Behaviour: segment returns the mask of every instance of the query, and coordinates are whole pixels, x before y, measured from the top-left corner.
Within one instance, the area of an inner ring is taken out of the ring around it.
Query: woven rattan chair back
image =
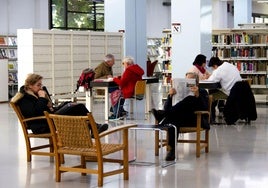
[[[98,175],[98,186],[103,186],[103,178],[107,176],[123,173],[125,181],[129,178],[128,169],[128,129],[135,126],[135,124],[118,126],[116,127],[98,134],[96,123],[91,113],[86,116],[71,116],[51,114],[45,112],[45,115],[49,124],[52,136],[56,154],[55,156],[56,160],[55,164],[56,178],[57,183],[61,181],[61,174],[64,172],[79,172],[83,175],[90,174],[94,174]],[[60,155],[66,155],[64,154],[80,156],[81,161],[80,161],[79,165],[71,166],[65,163],[64,167],[60,162]],[[116,132],[121,133],[122,139],[117,140],[120,143],[102,143],[100,138]],[[116,163],[120,164],[118,169],[114,169],[109,171],[104,171],[104,162]],[[90,168],[86,166],[86,160],[97,162],[97,167]],[[114,153],[119,152],[122,156],[118,158],[110,154]],[[91,134],[91,133],[93,133],[93,138]]]
[[[89,122],[87,117],[83,116],[73,116],[75,117],[69,116],[68,117],[61,115],[63,116],[57,115],[52,115],[50,116],[53,121],[54,125],[56,128],[58,134],[57,137],[57,142],[61,144],[62,147],[66,147],[75,148],[73,147],[80,148],[89,148],[93,146],[91,138],[91,135],[89,127]]]

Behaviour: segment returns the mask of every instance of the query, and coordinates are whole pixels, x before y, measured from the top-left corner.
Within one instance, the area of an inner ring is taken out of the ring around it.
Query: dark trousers
[[[176,104],[166,111],[166,116],[162,123],[160,124],[172,124],[176,126],[177,128],[177,137],[179,133],[179,128],[185,126],[195,126],[196,122],[196,116],[193,112],[197,110],[197,98],[193,96],[188,96],[181,101]],[[176,141],[179,137],[175,138],[175,130],[173,127],[169,127],[168,130],[168,145],[173,149],[175,149],[175,144],[174,140],[176,139]]]

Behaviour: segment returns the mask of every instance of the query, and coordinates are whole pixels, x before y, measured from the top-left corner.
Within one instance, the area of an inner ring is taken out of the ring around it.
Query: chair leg
[[[205,141],[207,145],[206,144],[205,152],[208,153],[209,151],[209,130],[206,130],[205,133]]]
[[[60,158],[60,154],[56,154],[55,159],[55,170],[56,178],[56,182],[60,182],[61,181],[61,177],[60,166],[61,165]]]
[[[201,140],[200,142],[201,135],[200,131],[197,131],[196,134],[196,157],[199,158],[200,156],[200,146],[201,142],[200,144]]]
[[[52,138],[49,138],[49,142],[50,146],[49,151],[50,149],[50,153],[54,153],[54,150]],[[51,156],[50,158],[50,162],[53,162],[54,160],[54,156]]]
[[[155,156],[159,156],[159,131],[157,131],[159,130],[155,131]]]
[[[81,158],[81,168],[86,168],[86,161],[84,156],[79,157]],[[82,176],[86,176],[86,173],[81,173]]]
[[[27,162],[31,162],[32,158],[31,149],[30,138],[25,138],[26,144],[26,148],[27,158]]]

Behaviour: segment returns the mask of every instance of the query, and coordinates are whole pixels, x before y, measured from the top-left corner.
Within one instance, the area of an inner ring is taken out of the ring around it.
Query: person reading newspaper
[[[172,124],[176,126],[178,131],[177,136],[181,127],[188,126],[194,126],[196,123],[196,116],[193,112],[200,110],[208,110],[208,94],[206,90],[198,87],[199,83],[199,79],[197,74],[189,71],[186,75],[186,79],[178,79],[176,83],[176,79],[172,80],[173,87],[170,89],[167,100],[164,106],[164,110],[160,110],[152,109],[152,112],[155,118],[159,123],[163,125],[168,124]],[[171,149],[166,156],[166,160],[170,161],[175,159],[175,141],[174,143],[175,135],[175,130],[173,127],[169,127],[168,130],[169,135],[168,140],[168,144]],[[209,129],[208,118],[202,118],[202,126]]]

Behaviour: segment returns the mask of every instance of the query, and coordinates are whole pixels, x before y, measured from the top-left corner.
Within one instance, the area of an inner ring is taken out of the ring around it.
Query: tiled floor
[[[158,157],[154,157],[154,136],[153,132],[138,132],[138,159],[144,161],[156,162],[156,164],[144,166],[138,165],[130,165],[130,176],[128,181],[124,181],[122,175],[111,176],[104,179],[104,187],[111,188],[125,187],[126,188],[179,187],[218,188],[266,188],[268,184],[268,172],[267,168],[268,160],[268,124],[267,105],[257,105],[258,119],[249,125],[245,125],[244,122],[238,122],[236,126],[218,125],[212,125],[210,133],[210,151],[208,154],[202,153],[200,158],[195,158],[195,149],[193,145],[183,144],[178,144],[178,160],[176,164],[163,168],[160,167]],[[0,116],[1,120],[0,133],[0,147],[1,151],[0,170],[0,187],[17,188],[23,187],[36,188],[54,187],[58,188],[79,187],[97,187],[97,176],[93,175],[82,176],[77,173],[71,173],[63,174],[61,183],[55,183],[54,166],[47,157],[34,157],[31,163],[26,163],[26,157],[24,140],[21,129],[19,128],[17,118],[12,110],[7,103],[0,103]],[[153,106],[161,107],[161,95],[157,91],[162,87],[154,86],[152,97]],[[102,122],[103,113],[101,110],[102,103],[96,103],[96,111],[95,116],[98,122]],[[130,131],[130,158],[133,157],[133,150],[134,132]],[[149,114],[146,120],[138,120],[139,123],[151,124],[154,120]],[[127,121],[109,122],[110,127],[125,123]],[[67,157],[67,160],[73,162],[78,160],[78,158]],[[105,165],[106,168],[112,168],[112,165]],[[94,165],[91,162],[87,165]]]

